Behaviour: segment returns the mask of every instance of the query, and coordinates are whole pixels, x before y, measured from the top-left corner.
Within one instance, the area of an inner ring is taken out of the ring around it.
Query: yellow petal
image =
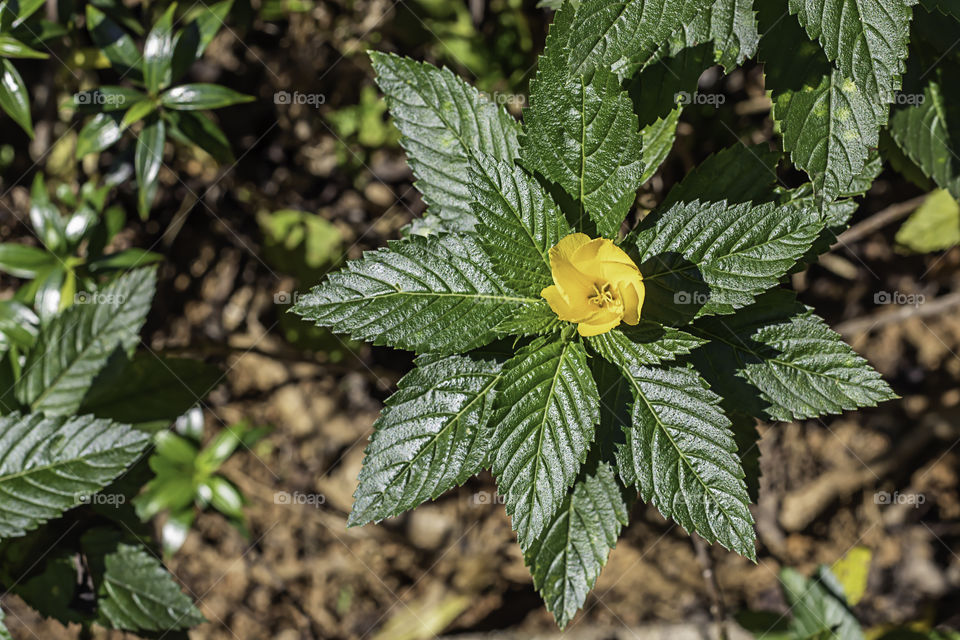
[[[581,336],[586,337],[593,336],[605,333],[611,330],[620,324],[620,318],[616,318],[607,322],[595,324],[591,323],[582,323],[578,324],[578,332]]]
[[[541,296],[545,298],[551,308],[561,320],[575,322],[579,321],[581,318],[573,312],[569,301],[557,285],[552,285],[545,288],[541,291]]]

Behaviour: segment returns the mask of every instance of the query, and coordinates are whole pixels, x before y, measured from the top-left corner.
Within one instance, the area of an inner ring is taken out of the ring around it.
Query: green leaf
[[[13,639],[4,623],[5,614],[1,608],[0,611],[0,640],[13,640]]]
[[[653,503],[664,517],[672,519],[691,533],[695,532],[711,543],[716,542],[749,558],[755,559],[753,519],[748,507],[750,500],[730,423],[718,406],[720,400],[692,368],[677,367],[668,369],[636,366],[622,353],[612,361],[631,382],[634,399],[632,410],[632,427],[625,430],[626,442],[618,447],[618,467],[624,483],[637,485],[643,501]]]
[[[540,334],[548,334],[560,330],[565,323],[558,318],[556,314],[549,306],[543,298],[529,303],[507,316],[496,325],[495,330],[499,335],[507,335],[526,336]]]
[[[471,162],[471,191],[476,199],[471,208],[478,221],[477,234],[498,275],[518,292],[538,297],[543,287],[553,284],[548,251],[572,230],[563,215],[540,184],[518,167],[487,157],[481,162]]]
[[[32,139],[34,134],[31,120],[29,94],[19,73],[8,59],[1,59],[0,64],[0,106]]]
[[[120,124],[122,129],[125,130],[147,117],[158,109],[157,103],[152,98],[146,98],[130,105],[124,114]]]
[[[48,54],[33,49],[14,37],[6,35],[0,35],[0,57],[9,58],[44,59],[49,58]]]
[[[752,0],[715,0],[708,9],[701,11],[691,22],[682,24],[682,44],[688,47],[709,41],[713,41],[713,54],[716,63],[722,65],[727,73],[755,55],[760,38]]]
[[[864,93],[851,78],[831,66],[817,45],[808,39],[798,24],[783,17],[772,3],[761,3],[761,24],[768,25],[760,46],[760,57],[764,62],[766,88],[772,91],[773,116],[782,133],[784,149],[789,152],[794,163],[812,178],[820,202],[833,200],[846,189],[853,178],[864,170],[870,149],[878,145],[880,124],[885,121],[887,108]]]
[[[180,110],[203,110],[220,108],[240,103],[251,102],[255,97],[240,93],[220,85],[204,83],[192,83],[178,86],[170,89],[161,95],[160,100],[163,105],[170,108]]]
[[[715,0],[584,0],[577,9],[569,39],[569,67],[571,76],[577,76],[598,68],[612,69],[615,73],[640,61],[647,61],[660,46],[673,32],[692,21],[698,14],[711,6]]]
[[[705,343],[705,340],[675,328],[662,326],[656,323],[642,320],[637,326],[622,325],[618,328],[599,335],[588,337],[588,344],[599,354],[607,360],[613,362],[625,361],[631,367],[658,364],[675,359],[679,356],[689,354],[691,350]]]
[[[171,66],[174,47],[172,26],[176,3],[172,3],[156,23],[148,35],[144,46],[142,67],[144,80],[147,90],[151,95],[155,95],[170,83],[171,73]]]
[[[825,224],[817,212],[804,208],[766,203],[756,206],[746,202],[729,206],[724,202],[702,204],[695,201],[691,203],[678,203],[665,210],[658,210],[645,218],[624,244],[634,244],[639,253],[647,298],[643,307],[656,313],[659,306],[686,309],[699,315],[727,313],[751,303],[756,295],[774,286],[809,248]]]
[[[535,587],[542,595],[547,607],[554,615],[560,627],[565,627],[585,601],[607,559],[609,553],[615,546],[621,530],[628,522],[628,508],[611,465],[601,461],[594,472],[586,474],[578,480],[541,536],[531,542],[524,554],[525,563],[530,567]]]
[[[954,150],[956,146],[955,140],[960,138],[960,108],[952,91],[936,80],[931,80],[924,89],[924,100],[920,104],[896,109],[891,117],[889,129],[891,135],[905,155],[941,188],[949,190],[955,199],[960,199],[960,163]]]
[[[544,55],[540,57],[537,75],[531,83],[531,106],[525,110],[525,130],[520,151],[522,163],[528,169],[558,184],[581,205],[579,228],[583,228],[582,216],[584,209],[594,222],[601,236],[615,237],[633,200],[643,172],[639,126],[629,95],[621,89],[618,77],[606,69],[597,70],[588,77],[568,74],[566,59],[569,28],[564,17],[570,15],[570,9],[563,9],[557,16],[557,20],[551,28]]]
[[[150,353],[139,353],[131,360],[121,359],[102,372],[83,399],[79,411],[131,424],[140,430],[153,431],[167,427],[177,418],[202,401],[223,377],[218,367],[192,359],[163,357]]]
[[[52,417],[39,414],[22,415],[15,413],[0,418],[0,489],[5,497],[0,513],[0,539],[20,536],[75,506],[104,487],[127,468],[149,444],[149,438],[125,425],[91,416],[68,417]]]
[[[78,160],[92,153],[98,153],[107,149],[121,139],[123,131],[119,122],[119,118],[115,114],[105,113],[99,113],[89,120],[80,131],[78,135],[75,155]]]
[[[133,80],[142,78],[140,67],[141,54],[133,40],[122,28],[91,3],[86,5],[86,24],[93,41],[111,63],[115,67]]]
[[[227,136],[206,114],[186,111],[175,111],[164,114],[171,125],[170,136],[185,144],[198,146],[213,157],[218,162],[222,164],[232,163],[234,159]]]
[[[65,248],[67,244],[63,219],[59,210],[51,201],[45,184],[43,174],[38,172],[35,176],[31,186],[30,220],[36,234],[48,251],[57,252]]]
[[[293,312],[339,332],[348,332],[356,339],[423,353],[452,354],[483,346],[495,338],[494,327],[499,320],[536,299],[517,295],[505,287],[492,273],[492,265],[473,237],[443,234],[429,237],[413,236],[406,240],[389,242],[388,247],[365,253],[363,258],[349,262],[343,270],[330,275],[327,281],[314,288],[294,305]]]
[[[881,0],[789,0],[789,11],[795,15],[810,37],[819,41],[827,57],[834,62],[844,77],[852,79],[869,100],[888,103],[893,101],[895,93],[901,86],[900,77],[904,70],[904,61],[907,57],[913,4],[916,0],[889,2]]]
[[[36,314],[28,307],[14,300],[5,300],[0,302],[0,340],[8,343],[3,350],[4,352],[12,344],[25,351],[33,347],[37,338],[39,320]]]
[[[738,143],[709,156],[670,189],[659,208],[665,209],[678,202],[691,202],[697,200],[704,202],[717,202],[725,199],[728,203],[754,202],[758,204],[772,199],[774,186],[777,181],[776,168],[781,155],[777,150],[771,150],[766,143],[750,146]]]
[[[212,507],[226,516],[239,520],[244,518],[243,508],[244,502],[243,496],[239,490],[230,482],[224,478],[219,476],[212,476],[204,483],[204,487],[210,492],[210,503]]]
[[[797,638],[812,638],[816,637],[833,638],[837,640],[863,640],[863,634],[856,618],[846,605],[842,588],[835,578],[826,567],[820,567],[816,575],[810,579],[804,577],[793,569],[785,568],[780,571],[780,579],[784,596],[793,614],[791,629]]]
[[[481,161],[480,153],[511,164],[518,155],[517,135],[520,129],[520,124],[502,108],[448,70],[389,54],[371,52],[371,59],[377,74],[377,83],[385,95],[393,121],[402,134],[400,142],[407,154],[407,160],[417,180],[416,184],[428,206],[428,210],[443,221],[443,231],[471,231],[475,223],[471,207],[469,160]]]
[[[702,358],[698,367],[708,378],[712,386],[728,400],[736,399],[737,406],[759,418],[788,421],[815,417],[868,406],[896,397],[874,369],[807,307],[798,303],[792,293],[784,290],[774,290],[731,317],[701,319],[690,331],[712,342],[694,352],[694,359]],[[747,395],[741,381],[745,381],[759,392],[759,397]]]
[[[36,346],[27,356],[23,377],[17,382],[16,393],[18,401],[36,411],[43,411],[50,415],[61,415],[74,413],[95,376],[102,369],[110,355],[117,349],[129,352],[139,341],[139,333],[150,307],[156,284],[155,269],[149,268],[127,273],[102,290],[87,297],[88,302],[73,305],[42,330]]]
[[[937,190],[929,195],[925,202],[905,221],[896,234],[895,239],[898,244],[904,246],[917,253],[925,253],[948,249],[960,243],[960,205],[947,190]]]
[[[397,515],[460,485],[483,468],[487,459],[489,444],[489,420],[493,402],[493,391],[500,378],[501,364],[493,360],[454,355],[445,357],[421,356],[416,361],[416,367],[400,380],[397,391],[387,401],[367,448],[348,525],[355,526]]]
[[[54,254],[39,248],[25,245],[9,243],[0,243],[0,270],[16,277],[23,278],[34,278],[58,264]]]
[[[541,338],[521,349],[505,366],[496,389],[494,427],[491,450],[493,455],[492,469],[522,547],[526,547],[545,530],[560,507],[568,488],[575,480],[592,441],[599,416],[599,399],[596,386],[586,362],[586,352],[580,342]]]
[[[142,547],[120,544],[115,551],[105,557],[105,573],[99,591],[98,607],[100,616],[110,627],[132,631],[164,631],[186,629],[207,621],[156,558]]]
[[[232,5],[232,0],[225,0],[208,7],[204,5],[192,8],[182,19],[187,25],[179,31],[175,39],[175,47],[172,62],[172,71],[171,80],[175,81],[184,75],[193,63],[201,58],[205,50],[216,34],[224,24],[227,15]]]
[[[162,162],[165,139],[165,122],[155,114],[148,118],[137,142],[135,152],[135,170],[138,187],[138,207],[141,218],[145,219],[149,214],[158,184],[157,180]]]
[[[91,273],[104,273],[119,270],[126,270],[149,265],[163,261],[163,255],[137,248],[130,248],[89,261],[86,266]]]

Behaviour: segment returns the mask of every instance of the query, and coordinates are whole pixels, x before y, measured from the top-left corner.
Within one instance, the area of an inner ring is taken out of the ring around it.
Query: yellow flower
[[[619,325],[621,321],[633,325],[637,325],[644,298],[644,287],[639,269],[627,254],[610,240],[603,238],[591,239],[583,233],[575,233],[562,238],[549,252],[550,262],[554,284],[543,289],[541,295],[561,320],[577,323],[580,336],[591,336],[604,333]]]

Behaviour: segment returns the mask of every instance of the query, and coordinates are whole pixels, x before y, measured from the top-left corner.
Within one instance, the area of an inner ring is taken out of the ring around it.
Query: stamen
[[[599,307],[603,308],[606,305],[614,302],[615,300],[614,293],[610,284],[608,283],[603,283],[602,285],[594,284],[594,295],[590,296],[588,300]]]

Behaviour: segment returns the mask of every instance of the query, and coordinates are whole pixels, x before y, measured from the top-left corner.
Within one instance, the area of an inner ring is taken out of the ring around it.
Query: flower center
[[[602,308],[607,305],[615,302],[614,292],[612,286],[608,283],[603,283],[602,285],[594,284],[593,295],[589,296],[588,300],[599,307]]]

